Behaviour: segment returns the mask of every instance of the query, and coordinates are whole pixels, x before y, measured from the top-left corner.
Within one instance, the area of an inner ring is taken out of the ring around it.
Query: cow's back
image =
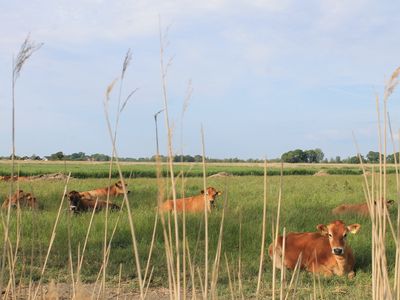
[[[302,268],[310,268],[315,262],[317,260],[319,264],[324,264],[329,263],[332,257],[331,251],[328,239],[317,232],[313,233],[308,232],[304,233],[289,233],[285,238],[285,263],[286,267],[290,269],[294,269],[300,255],[302,256],[301,263]],[[282,248],[283,239],[281,235],[278,239],[278,247]]]

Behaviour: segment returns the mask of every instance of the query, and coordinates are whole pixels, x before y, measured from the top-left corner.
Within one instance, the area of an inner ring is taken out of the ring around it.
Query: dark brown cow
[[[185,211],[190,212],[200,212],[204,211],[205,202],[206,200],[206,206],[208,211],[210,212],[215,200],[216,196],[223,194],[219,191],[212,187],[207,187],[205,195],[203,189],[200,195],[185,198],[177,199],[176,202],[176,209],[178,212],[182,212],[184,208],[185,203]],[[167,200],[159,207],[162,212],[170,211],[174,211],[174,200]]]
[[[357,214],[363,216],[370,216],[369,211],[367,203],[361,203],[357,204],[344,204],[340,205],[332,210],[332,214],[336,215],[345,214]],[[388,200],[387,199],[386,204],[388,208],[392,205],[394,204],[394,200]],[[376,201],[374,201],[375,206],[376,205]]]
[[[6,198],[2,205],[2,208],[7,208],[9,204],[10,206],[14,208],[18,206],[23,207],[28,207],[34,209],[38,208],[38,205],[36,197],[35,197],[30,193],[26,193],[22,191],[24,190],[18,190],[10,197],[6,197]]]
[[[81,212],[93,210],[96,206],[96,211],[99,211],[107,208],[107,201],[101,200],[96,200],[98,201],[97,206],[96,205],[96,201],[91,198],[86,198],[82,196],[81,192],[73,191],[72,191],[68,193],[68,196],[70,204],[70,210],[74,212]],[[108,202],[108,208],[112,210],[119,210],[120,208],[119,206],[111,202]]]
[[[357,233],[361,226],[357,224],[346,226],[342,221],[338,220],[326,225],[321,224],[317,226],[318,232],[292,233],[288,233],[285,238],[285,242],[284,265],[289,269],[294,269],[301,254],[300,267],[308,271],[322,274],[326,276],[337,275],[342,276],[347,275],[349,279],[355,276],[354,268],[355,260],[351,248],[347,245],[346,240],[348,233]],[[275,249],[276,259],[276,266],[281,269],[282,261],[282,247],[283,239],[280,235],[277,240],[277,244]],[[273,260],[274,242],[269,245],[269,255]]]
[[[83,198],[96,200],[97,198],[102,199],[108,198],[107,197],[108,192],[111,198],[112,197],[117,197],[115,196],[123,195],[124,193],[123,185],[121,181],[119,181],[109,187],[101,188],[93,190],[87,191],[79,192],[82,196]],[[125,189],[129,195],[130,191],[126,189],[127,185],[125,182]]]

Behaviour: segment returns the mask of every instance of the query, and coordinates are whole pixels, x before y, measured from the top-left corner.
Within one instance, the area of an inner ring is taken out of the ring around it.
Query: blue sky
[[[289,150],[322,148],[328,158],[338,155],[345,157],[356,154],[351,132],[355,132],[362,153],[377,149],[377,130],[375,96],[382,95],[385,81],[400,64],[400,40],[398,36],[400,3],[395,1],[289,1],[285,0],[213,1],[104,1],[100,0],[62,1],[41,0],[27,1],[0,1],[0,156],[11,153],[11,62],[28,32],[32,39],[45,44],[24,66],[16,88],[16,147],[18,155],[47,155],[59,151],[110,154],[111,148],[104,117],[103,103],[106,86],[119,75],[125,52],[131,47],[133,58],[124,83],[124,94],[139,88],[122,114],[119,131],[118,150],[121,157],[150,157],[155,151],[153,114],[163,107],[160,73],[159,14],[164,28],[169,27],[166,59],[174,57],[168,75],[168,89],[170,116],[174,131],[174,151],[181,153],[181,113],[188,82],[192,81],[193,93],[183,119],[183,149],[186,154],[201,154],[201,126],[204,126],[206,155],[211,157],[274,158]],[[388,103],[393,128],[397,131],[400,125],[399,93],[395,92]],[[166,133],[164,117],[159,118],[161,151],[166,153]],[[113,112],[117,104],[117,93],[113,93],[110,104]]]

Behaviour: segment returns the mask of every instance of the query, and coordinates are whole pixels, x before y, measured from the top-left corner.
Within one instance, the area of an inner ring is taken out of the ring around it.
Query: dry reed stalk
[[[292,286],[296,275],[297,273],[297,278],[300,271],[301,260],[302,258],[302,253],[300,253],[300,254],[297,261],[294,269],[293,272],[291,279],[289,283],[289,285],[287,289],[286,295],[284,299],[285,300],[287,300],[289,296],[291,289]],[[295,287],[296,289],[296,286]]]
[[[28,34],[21,46],[16,58],[13,58],[12,67],[12,88],[11,86],[12,94],[12,154],[11,159],[12,161],[11,178],[13,178],[15,173],[15,155],[16,151],[15,134],[15,89],[17,80],[21,73],[22,68],[29,59],[31,55],[42,47],[43,43],[36,44],[36,43],[30,40],[30,35]],[[11,203],[9,203],[7,211],[6,224],[4,227],[4,238],[0,272],[0,291],[4,290],[3,289],[3,277],[5,265],[6,257],[6,247],[9,231],[10,213]],[[13,180],[11,180],[9,192],[9,197],[11,197],[14,185]],[[4,215],[1,213],[2,219]]]
[[[399,203],[400,196],[399,198],[400,192],[400,184],[399,169],[397,157],[397,151],[394,137],[391,124],[390,116],[388,113],[388,121],[389,129],[393,151],[394,160],[395,166],[396,184],[397,202],[398,211],[396,224],[397,232],[396,237],[393,239],[398,243],[400,240],[400,207]],[[400,247],[396,244],[395,265],[395,271],[393,287],[394,293],[396,295],[396,299],[400,299],[400,280],[399,276],[400,266],[399,267],[400,259]]]
[[[7,286],[5,295],[6,294],[11,293],[11,295],[15,295],[16,285],[16,276],[15,272],[17,260],[18,259],[17,255],[18,255],[19,246],[21,235],[21,209],[19,203],[17,203],[17,216],[16,227],[17,225],[16,231],[17,233],[16,238],[15,251],[13,254],[13,249],[12,242],[10,238],[8,238],[8,242],[9,248],[8,246],[9,274],[9,280]]]
[[[69,211],[67,218],[68,222],[67,226],[67,230],[68,256],[70,272],[72,285],[72,292],[73,298],[74,298],[76,294],[75,285],[74,275],[73,262],[71,246],[71,211]],[[79,252],[78,254],[78,259],[79,257]]]
[[[123,62],[122,66],[118,96],[118,101],[116,115],[115,125],[114,129],[114,133],[111,137],[112,143],[112,153],[110,161],[109,168],[108,186],[112,185],[111,184],[111,179],[112,171],[113,159],[116,153],[115,151],[116,147],[117,136],[120,118],[123,110],[128,102],[132,96],[136,93],[137,89],[134,89],[127,97],[121,106],[122,95],[122,91],[124,82],[125,74],[127,70],[132,58],[132,54],[130,49],[128,49]],[[103,263],[104,265],[106,260],[107,244],[108,220],[108,208],[110,195],[110,191],[108,188],[107,197],[105,217],[104,237],[103,250]],[[106,270],[106,266],[103,270],[103,289],[105,288]],[[107,97],[107,101],[110,99]]]
[[[201,126],[201,131],[202,153],[202,161],[203,177],[204,199],[204,218],[205,240],[205,258],[204,291],[204,299],[208,299],[208,206],[209,204],[206,198],[206,192],[207,188],[206,179],[206,169],[205,154],[205,150],[204,133],[203,126]]]
[[[286,235],[286,229],[285,226],[283,229],[283,233],[282,238],[283,236],[282,243],[282,253],[281,266],[280,291],[280,299],[283,300],[284,291],[285,287],[286,279],[285,272],[286,270],[284,262],[285,260],[285,251],[286,239],[285,241]]]
[[[77,284],[80,279],[80,273],[82,266],[84,256],[88,240],[92,225],[98,202],[98,198],[96,198],[96,200],[95,205],[93,209],[88,227],[85,238],[82,250],[82,252],[78,257],[78,262],[76,278],[76,282]]]
[[[242,281],[242,275],[241,277],[242,269],[242,264],[241,260],[242,250],[242,212],[240,209],[239,218],[239,249],[238,266],[238,270],[237,274],[238,278],[238,290],[239,296],[241,296],[243,300],[244,299]]]
[[[146,298],[150,284],[153,274],[154,270],[154,266],[153,266],[150,273],[148,282],[146,286],[144,297],[145,298]]]
[[[202,295],[203,300],[204,299],[208,299],[206,298],[205,297],[204,290],[204,286],[202,277],[201,272],[199,267],[197,267],[196,270],[197,270],[197,274],[199,279],[200,287]]]
[[[152,252],[154,246],[156,231],[158,220],[158,213],[156,213],[155,218],[153,229],[152,238],[149,251],[146,267],[143,281],[144,285],[146,282],[147,276],[150,265],[151,260]],[[149,281],[150,283],[150,278]]]
[[[122,265],[120,262],[119,271],[118,281],[117,296],[117,300],[119,299],[121,289],[121,285],[122,269]]]
[[[393,135],[391,130],[390,119],[387,112],[387,102],[398,83],[398,78],[400,74],[400,68],[396,68],[385,87],[383,102],[384,124],[383,133],[381,126],[381,115],[379,102],[379,98],[376,96],[376,107],[378,119],[379,159],[379,180],[375,189],[374,173],[371,186],[368,185],[364,168],[363,171],[365,180],[364,191],[370,212],[372,224],[372,289],[373,299],[392,299],[395,294],[398,298],[400,295],[398,291],[399,287],[398,281],[399,273],[399,226],[396,234],[388,214],[387,207],[385,203],[387,194],[387,175],[386,171],[387,167],[386,163],[387,151],[387,129],[388,123],[394,149],[395,159],[396,157],[395,147],[393,141]],[[388,223],[396,245],[396,256],[394,289],[393,294],[390,285],[387,264],[385,240],[386,230],[387,223]],[[398,194],[399,194],[399,184],[397,162],[396,158],[396,181]],[[400,213],[400,208],[398,207],[397,225],[399,225]],[[376,201],[376,206],[372,201]]]
[[[264,159],[264,184],[263,195],[264,193],[263,202],[263,216],[262,227],[261,248],[260,259],[258,276],[256,294],[256,298],[258,298],[261,286],[261,281],[263,270],[263,265],[265,252],[265,248],[266,226],[266,220],[267,198],[267,161],[268,160]]]
[[[280,179],[278,196],[278,200],[277,215],[276,220],[275,235],[273,232],[273,239],[274,243],[273,252],[273,257],[272,261],[273,261],[272,292],[272,299],[275,299],[275,293],[276,265],[276,250],[278,242],[279,225],[280,219],[281,200],[282,198],[282,190],[283,170],[283,163],[281,163],[280,175]],[[274,230],[271,231],[274,232]],[[273,225],[272,228],[274,227]]]
[[[195,278],[194,265],[192,264],[190,252],[189,245],[186,237],[185,242],[185,246],[186,246],[188,262],[189,266],[189,270],[191,278],[192,288],[192,300],[196,299],[196,295]]]
[[[193,91],[192,84],[191,80],[189,80],[185,99],[184,100],[181,115],[181,162],[183,163],[183,122],[185,113],[189,105],[189,103]],[[186,300],[186,288],[187,290],[186,281],[186,254],[185,245],[182,248],[182,267],[183,275],[182,273],[183,281],[183,299]],[[182,243],[185,244],[186,242],[186,204],[187,203],[183,202],[182,226]],[[185,179],[183,169],[183,165],[182,166],[182,171],[181,196],[183,198],[185,198]]]
[[[168,152],[168,162],[171,182],[171,186],[174,205],[173,214],[174,218],[174,222],[175,244],[176,252],[175,250],[176,258],[175,262],[176,264],[175,268],[176,276],[176,286],[174,284],[175,298],[179,300],[181,298],[180,277],[180,260],[179,241],[180,243],[179,234],[179,227],[177,215],[176,204],[176,186],[174,174],[173,163],[172,135],[172,131],[169,120],[168,105],[168,100],[167,85],[166,81],[168,70],[172,63],[172,57],[165,66],[164,61],[164,56],[166,44],[166,36],[162,35],[161,24],[161,20],[159,17],[159,30],[160,52],[160,65],[161,73],[162,93],[164,105],[165,126],[167,130]],[[169,32],[166,31],[165,35]]]
[[[226,254],[226,252],[224,252],[225,262],[228,278],[228,282],[231,296],[231,300],[234,300],[234,292],[231,278],[230,274],[230,270],[228,260]]]
[[[113,153],[115,153],[115,162],[122,185],[123,190],[124,194],[123,198],[127,208],[128,219],[131,233],[133,250],[135,259],[136,269],[138,277],[140,292],[140,296],[142,300],[144,296],[143,291],[143,287],[139,256],[135,231],[135,228],[133,222],[132,215],[127,195],[127,192],[120,164],[118,158],[118,153],[114,142],[110,119],[109,117],[108,108],[109,97],[115,83],[115,79],[107,88],[105,97],[104,106],[105,117],[109,134],[112,144],[113,149]]]
[[[63,193],[59,208],[53,228],[51,237],[47,251],[47,252],[43,266],[41,272],[39,281],[34,294],[33,296],[33,300],[35,300],[38,295],[39,290],[41,286],[41,284],[43,277],[47,264],[48,259],[55,239],[56,231],[61,213],[63,204],[65,199],[68,185],[71,174],[72,173],[69,173],[65,184]]]
[[[211,285],[211,298],[216,299],[217,299],[217,284],[219,272],[220,262],[221,252],[222,248],[223,230],[224,226],[225,212],[227,205],[227,194],[228,196],[227,185],[225,181],[225,194],[223,208],[219,234],[218,239],[217,249],[216,253],[212,270]]]

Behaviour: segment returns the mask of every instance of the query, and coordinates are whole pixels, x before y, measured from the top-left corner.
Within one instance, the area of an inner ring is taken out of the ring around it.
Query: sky
[[[118,155],[122,157],[150,157],[156,152],[154,114],[164,107],[160,63],[160,27],[164,42],[164,62],[169,64],[166,77],[169,121],[173,132],[173,152],[194,155],[202,153],[202,127],[206,156],[217,158],[275,158],[290,150],[321,148],[327,157],[347,157],[356,154],[353,132],[363,154],[378,149],[378,131],[376,97],[382,98],[386,81],[400,64],[400,41],[398,37],[400,1],[339,0],[331,1],[248,0],[244,1],[213,0],[193,1],[144,0],[84,0],[76,1],[62,0],[0,1],[0,155],[11,154],[12,64],[21,44],[29,33],[31,41],[44,44],[24,65],[15,87],[16,154],[21,155],[49,155],[58,151],[68,154],[75,152],[111,154],[111,141],[107,129],[104,108],[105,92],[110,83],[120,76],[125,53],[131,48],[132,59],[122,83],[122,100],[136,89],[120,116],[117,141]],[[387,102],[393,129],[396,133],[400,127],[400,94],[395,91]],[[109,110],[111,121],[114,127],[121,83],[119,79],[110,95]],[[161,153],[167,153],[166,117],[163,112],[158,118]],[[191,98],[187,97],[189,85],[192,89]]]

